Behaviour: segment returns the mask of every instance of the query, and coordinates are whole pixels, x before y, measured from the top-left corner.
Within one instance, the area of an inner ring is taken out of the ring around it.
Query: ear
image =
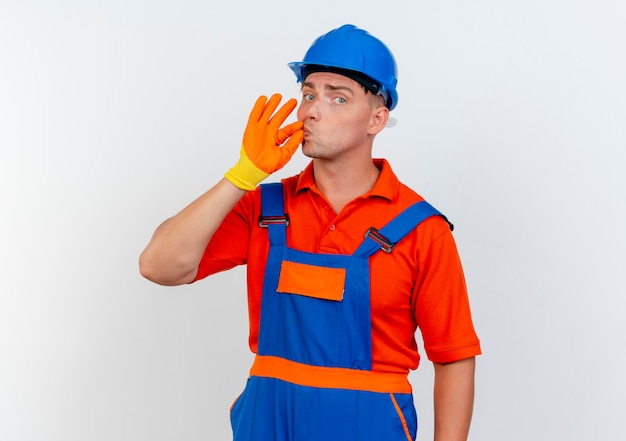
[[[372,135],[376,135],[386,127],[387,122],[389,118],[389,110],[386,106],[382,105],[374,108],[372,112],[370,127],[368,133]]]

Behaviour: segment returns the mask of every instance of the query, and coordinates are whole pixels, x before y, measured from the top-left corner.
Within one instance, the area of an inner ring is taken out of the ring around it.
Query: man
[[[316,39],[301,62],[289,63],[303,89],[296,122],[281,127],[298,103],[292,98],[279,108],[281,96],[259,97],[254,106],[244,133],[239,162],[212,188],[158,228],[140,259],[140,271],[146,278],[163,285],[187,284],[236,265],[247,264],[251,350],[256,354],[247,386],[230,411],[234,440],[343,440],[415,440],[417,421],[408,373],[420,363],[414,334],[419,326],[426,352],[435,367],[435,441],[466,440],[473,408],[474,358],[481,350],[473,325],[461,266],[448,220],[413,191],[400,183],[385,160],[372,158],[373,139],[387,124],[389,113],[398,103],[396,62],[383,42],[353,25],[344,25]],[[304,171],[277,184],[258,184],[288,162],[300,144],[305,155],[313,159]]]

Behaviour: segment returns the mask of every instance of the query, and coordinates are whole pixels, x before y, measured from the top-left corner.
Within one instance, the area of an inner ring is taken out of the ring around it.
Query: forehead
[[[356,81],[343,75],[331,72],[314,72],[307,76],[304,80],[302,84],[303,87],[311,87],[316,89],[331,88],[348,88],[352,90],[357,90],[361,87]]]

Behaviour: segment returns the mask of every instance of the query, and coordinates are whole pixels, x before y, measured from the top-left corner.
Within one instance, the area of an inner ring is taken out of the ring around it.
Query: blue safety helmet
[[[385,104],[391,110],[397,105],[398,97],[396,88],[397,84],[397,68],[394,56],[385,44],[367,32],[350,24],[346,24],[323,35],[316,39],[305,54],[303,61],[287,63],[295,74],[298,82],[302,82],[308,74],[318,71],[328,71],[342,74],[355,80],[374,93],[379,93],[385,97]]]

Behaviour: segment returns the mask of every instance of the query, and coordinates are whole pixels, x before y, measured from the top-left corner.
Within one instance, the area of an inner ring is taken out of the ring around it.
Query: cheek
[[[297,120],[299,121],[303,121],[305,120],[305,116],[304,103],[301,103],[297,110]]]

